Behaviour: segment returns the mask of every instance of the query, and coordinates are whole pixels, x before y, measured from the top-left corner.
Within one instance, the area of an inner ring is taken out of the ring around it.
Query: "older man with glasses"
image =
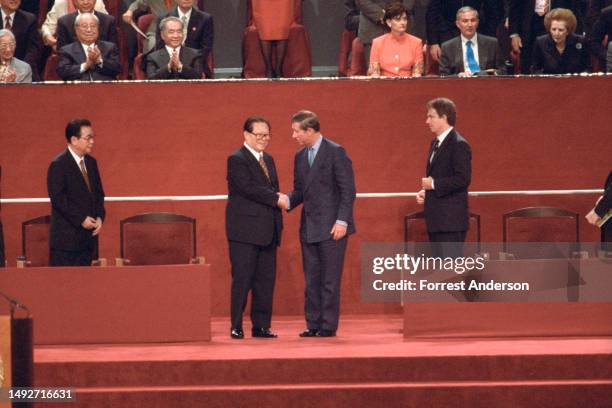
[[[29,64],[14,57],[16,46],[16,41],[15,37],[11,31],[4,29],[0,29],[0,82],[9,83],[32,83],[32,71]]]

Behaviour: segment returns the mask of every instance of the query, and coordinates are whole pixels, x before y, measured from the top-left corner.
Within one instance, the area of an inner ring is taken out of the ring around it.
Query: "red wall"
[[[259,114],[271,120],[273,137],[269,151],[276,159],[282,190],[291,189],[293,156],[298,147],[290,136],[290,115],[300,109],[312,109],[320,115],[323,133],[346,147],[353,160],[358,193],[417,191],[423,173],[431,135],[425,124],[425,103],[433,97],[448,96],[458,104],[458,130],[470,141],[473,151],[473,191],[600,188],[612,165],[612,117],[609,106],[612,101],[612,81],[607,77],[569,78],[507,78],[402,80],[324,80],[273,82],[230,82],[7,86],[0,88],[0,158],[3,198],[46,197],[46,170],[51,158],[65,147],[63,131],[67,120],[81,115],[92,120],[96,136],[93,154],[98,160],[107,196],[194,195],[226,194],[225,168],[227,155],[242,144],[241,124],[248,115]],[[213,314],[226,315],[229,309],[229,264],[224,231],[224,201],[217,201],[180,202],[107,203],[108,216],[101,238],[101,256],[112,259],[118,255],[119,219],[146,211],[175,211],[198,218],[198,250],[213,266]],[[343,313],[398,312],[398,305],[362,304],[359,298],[359,244],[364,241],[400,241],[403,236],[403,214],[418,210],[413,198],[360,198],[356,205],[357,234],[350,242],[343,283]],[[501,213],[527,205],[555,205],[585,214],[592,208],[596,195],[477,197],[471,200],[472,211],[482,214],[483,241],[501,241]],[[280,251],[275,308],[278,314],[302,314],[303,283],[297,231],[299,214],[287,214],[283,245]],[[20,222],[49,212],[49,204],[3,204],[2,211],[7,257],[12,264],[20,251]],[[582,221],[581,234],[582,241],[597,241],[599,231]]]

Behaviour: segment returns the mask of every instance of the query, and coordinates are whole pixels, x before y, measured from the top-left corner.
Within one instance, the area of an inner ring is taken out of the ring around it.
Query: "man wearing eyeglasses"
[[[74,119],[67,124],[65,134],[68,148],[54,158],[49,167],[47,177],[47,185],[52,207],[50,233],[50,266],[90,266],[97,247],[97,238],[101,230],[105,214],[103,188],[96,161],[90,154],[94,144],[94,133],[90,121],[86,119]]]
[[[32,71],[29,64],[14,57],[16,46],[15,37],[10,30],[0,29],[0,82],[25,83],[32,83]]]
[[[231,324],[230,337],[234,339],[244,339],[242,320],[249,290],[252,295],[251,312],[252,336],[259,338],[277,338],[276,334],[271,331],[271,321],[273,294],[276,274],[276,251],[280,243],[282,228],[282,216],[279,207],[281,200],[279,192],[279,183],[273,158],[265,152],[271,138],[269,122],[264,118],[252,116],[246,120],[243,127],[244,145],[230,155],[227,162],[228,200],[226,210],[226,233],[228,241],[232,275],[231,296]]]

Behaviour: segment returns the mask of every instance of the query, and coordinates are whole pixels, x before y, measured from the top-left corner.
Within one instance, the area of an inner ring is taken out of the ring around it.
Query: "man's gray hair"
[[[182,20],[177,17],[173,16],[169,16],[161,20],[159,27],[160,31],[164,31],[168,22],[172,22],[171,21],[180,23],[182,29],[184,28]]]
[[[89,16],[93,17],[99,27],[99,20],[97,16],[95,14],[91,13],[80,13],[82,14],[78,14],[75,20],[74,26],[77,27],[81,19]]]
[[[466,6],[459,8],[456,14],[456,18],[457,22],[460,18],[460,15],[464,13],[471,12],[475,12],[476,14],[476,18],[479,19],[479,14],[477,10],[469,6]]]
[[[15,41],[16,43],[16,39],[14,35],[11,30],[5,29],[0,29],[0,38],[7,36],[11,37],[14,43]]]

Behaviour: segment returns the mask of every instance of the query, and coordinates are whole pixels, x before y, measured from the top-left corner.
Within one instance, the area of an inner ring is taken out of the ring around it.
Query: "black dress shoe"
[[[278,338],[277,334],[273,333],[269,328],[253,328],[252,331],[252,337],[263,338]]]
[[[242,329],[236,328],[232,328],[234,329],[231,329],[230,335],[232,339],[242,339],[244,338],[244,334]]]
[[[319,330],[317,333],[316,337],[335,337],[336,335],[336,331],[330,330]]]
[[[299,334],[300,337],[316,337],[318,332],[318,329],[307,329]]]

